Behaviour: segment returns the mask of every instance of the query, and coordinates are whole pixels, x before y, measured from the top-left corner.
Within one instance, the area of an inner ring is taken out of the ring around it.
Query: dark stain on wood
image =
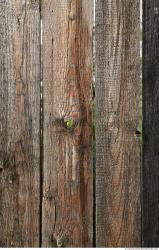
[[[142,163],[143,181],[143,220],[142,218],[143,224],[142,229],[143,247],[158,247],[159,243],[159,194],[159,174],[158,170],[159,160],[159,121],[158,117],[159,111],[159,2],[155,1],[145,0],[143,3],[143,159]]]

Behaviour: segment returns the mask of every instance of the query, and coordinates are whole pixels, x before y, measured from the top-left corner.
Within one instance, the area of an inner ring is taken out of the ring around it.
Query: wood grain
[[[0,247],[39,247],[39,199],[40,195],[39,190],[39,142],[40,98],[40,24],[39,1],[23,0],[24,1],[12,0],[0,0]]]
[[[46,247],[60,246],[65,247],[91,247],[93,234],[92,230],[93,220],[92,168],[91,145],[91,104],[92,64],[92,0],[49,0],[42,2],[43,36],[43,51],[42,55],[43,63],[43,80],[44,112],[44,149],[43,192],[42,234],[42,245]]]
[[[140,204],[140,150],[138,133],[139,119],[140,70],[139,61],[139,33],[140,29],[139,22],[139,12],[140,8],[138,0],[111,1],[107,0],[98,0],[96,3],[96,26],[95,30],[96,42],[96,243],[97,247],[138,247],[141,243],[140,236],[141,213]]]
[[[143,228],[143,246],[148,247],[158,247],[159,245],[159,188],[159,173],[158,169],[159,163],[159,117],[158,119],[159,111],[159,2],[155,1],[145,0],[143,3]]]

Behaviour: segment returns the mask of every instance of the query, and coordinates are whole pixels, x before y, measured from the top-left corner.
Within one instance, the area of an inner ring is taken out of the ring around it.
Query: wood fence
[[[140,0],[95,0],[95,62],[93,58],[93,39],[94,0],[0,0],[0,184],[0,247],[142,247],[159,247],[159,241],[159,93],[159,1],[153,0],[143,0],[143,29],[142,78],[143,128],[140,132],[140,103],[141,95],[140,62]],[[93,137],[93,123],[92,114],[95,106],[95,134]],[[95,91],[93,84],[93,71],[95,67]],[[96,157],[92,154],[96,150]]]

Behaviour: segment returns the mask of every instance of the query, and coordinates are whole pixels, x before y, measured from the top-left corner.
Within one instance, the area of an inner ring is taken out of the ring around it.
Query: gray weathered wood
[[[42,245],[45,247],[62,246],[67,247],[91,247],[93,234],[92,230],[93,220],[92,176],[91,137],[91,95],[92,71],[92,0],[54,0],[42,1],[43,37],[43,51],[42,55],[43,61],[44,124],[44,147],[43,194]]]
[[[143,228],[143,247],[159,247],[159,1],[151,0],[144,0],[143,3]]]
[[[140,206],[140,152],[138,131],[139,115],[139,97],[140,91],[139,87],[140,77],[139,73],[140,69],[139,60],[139,34],[140,30],[139,13],[140,8],[139,4],[139,0],[125,0],[121,1],[98,0],[96,3],[96,26],[95,30],[96,40],[96,133],[96,228],[96,243],[97,247],[136,247],[141,245],[140,236],[140,219],[141,215]]]
[[[24,1],[10,0],[0,0],[0,247],[39,247],[39,199],[40,195],[39,190],[39,135],[40,91],[40,24],[39,1],[23,0]]]

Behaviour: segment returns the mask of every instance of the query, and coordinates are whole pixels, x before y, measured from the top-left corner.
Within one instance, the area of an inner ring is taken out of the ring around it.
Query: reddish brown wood
[[[42,245],[46,247],[60,246],[69,247],[91,247],[93,234],[92,230],[93,218],[92,173],[91,140],[91,95],[92,73],[92,0],[53,0],[49,0],[42,3],[43,33],[43,75],[44,97],[44,141],[43,200],[42,237]]]

